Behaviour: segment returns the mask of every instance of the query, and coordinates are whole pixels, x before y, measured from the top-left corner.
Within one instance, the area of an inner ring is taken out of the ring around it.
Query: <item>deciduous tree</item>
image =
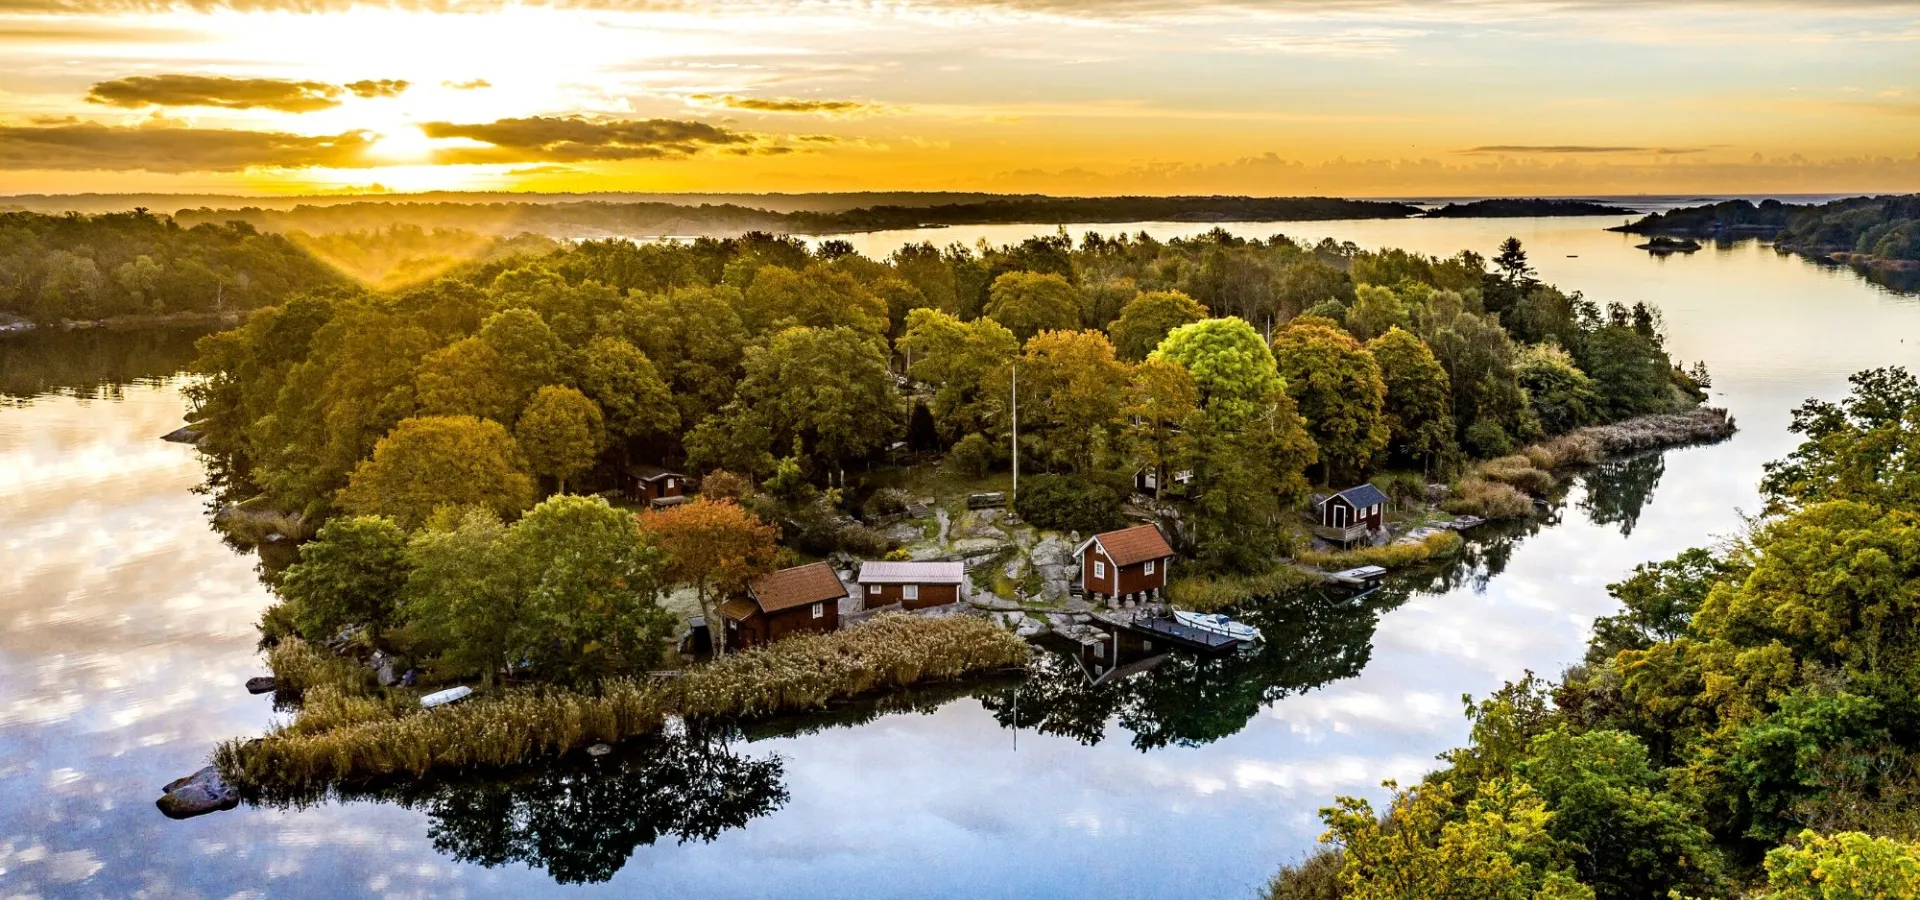
[[[1077,289],[1061,275],[1019,271],[1000,275],[992,284],[984,314],[1006,327],[1023,343],[1037,333],[1049,330],[1071,330],[1079,326],[1083,301]]]
[[[775,529],[731,501],[715,501],[702,498],[688,504],[643,513],[638,521],[668,555],[664,572],[667,582],[692,587],[709,625],[716,653],[724,653],[722,621],[716,609],[722,600],[744,589],[749,580],[771,570],[777,550]]]
[[[516,425],[515,436],[534,473],[556,479],[559,493],[565,493],[567,480],[592,467],[605,443],[604,418],[598,405],[579,391],[569,387],[548,386],[540,389],[528,404]]]
[[[1310,322],[1295,321],[1274,336],[1274,355],[1288,394],[1295,399],[1318,451],[1327,480],[1352,480],[1365,474],[1374,458],[1387,444],[1390,432],[1382,417],[1386,389],[1377,363],[1366,348],[1345,332]]]
[[[512,436],[499,423],[469,416],[431,416],[405,419],[377,443],[372,455],[354,470],[338,499],[343,508],[355,513],[390,516],[403,527],[416,528],[440,506],[476,505],[504,516],[515,515],[532,505],[534,490],[522,453]]]

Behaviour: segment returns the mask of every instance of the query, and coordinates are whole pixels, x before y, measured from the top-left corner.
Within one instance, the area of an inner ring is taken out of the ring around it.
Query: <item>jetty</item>
[[[1244,640],[1182,624],[1172,618],[1152,615],[1128,616],[1111,612],[1097,612],[1092,614],[1094,619],[1118,631],[1124,632],[1147,641],[1159,641],[1161,646],[1169,646],[1209,654],[1225,653],[1247,644]]]
[[[1377,587],[1388,572],[1384,567],[1376,565],[1367,565],[1328,574],[1324,577],[1331,581],[1352,586],[1367,588]]]

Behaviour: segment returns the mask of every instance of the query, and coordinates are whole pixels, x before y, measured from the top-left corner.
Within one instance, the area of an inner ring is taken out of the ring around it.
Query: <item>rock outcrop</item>
[[[156,801],[157,807],[170,818],[183,819],[234,808],[240,803],[239,791],[225,783],[214,766],[208,766],[191,775],[176,780],[163,787],[163,796]]]

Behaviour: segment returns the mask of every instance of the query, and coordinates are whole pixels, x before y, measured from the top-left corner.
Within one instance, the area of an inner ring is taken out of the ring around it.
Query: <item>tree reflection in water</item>
[[[1593,524],[1604,526],[1618,525],[1622,537],[1630,536],[1665,471],[1665,452],[1655,452],[1604,461],[1583,472],[1579,480],[1584,489],[1584,496],[1577,504]]]
[[[782,807],[790,798],[782,782],[783,764],[779,757],[751,758],[733,753],[728,735],[718,729],[684,734],[667,734],[629,741],[598,760],[579,753],[545,766],[482,778],[432,779],[380,788],[338,791],[339,800],[379,800],[426,812],[434,848],[458,860],[491,868],[514,863],[545,871],[559,884],[602,883],[619,873],[636,849],[667,839],[706,842]],[[284,797],[272,802],[298,804],[318,799]]]

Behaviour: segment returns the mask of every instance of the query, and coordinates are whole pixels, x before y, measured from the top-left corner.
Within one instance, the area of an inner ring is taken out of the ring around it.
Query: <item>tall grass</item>
[[[321,785],[396,774],[422,775],[433,769],[512,765],[658,730],[670,709],[670,699],[662,688],[651,683],[622,679],[604,684],[596,696],[549,688],[511,688],[480,700],[429,710],[395,704],[384,718],[340,722],[320,730],[302,724],[306,711],[292,724],[257,739],[228,741],[217,748],[213,759],[224,778],[241,785],[267,785],[279,788]]]
[[[1416,564],[1433,559],[1447,557],[1459,552],[1465,544],[1462,538],[1453,531],[1435,532],[1416,543],[1397,543],[1376,547],[1366,547],[1343,551],[1305,551],[1298,555],[1298,561],[1326,569],[1339,570],[1369,565],[1393,568]]]
[[[306,703],[293,721],[257,739],[228,741],[217,749],[213,762],[234,783],[279,791],[310,789],[347,781],[402,774],[418,776],[435,769],[512,765],[658,730],[672,713],[697,718],[752,716],[816,708],[861,694],[1025,664],[1031,652],[1025,642],[986,620],[960,616],[937,618],[885,614],[834,634],[795,637],[699,666],[671,682],[613,679],[591,694],[548,687],[511,688],[450,706],[422,711],[408,691],[383,692],[341,674],[340,667],[365,671],[296,640],[275,647],[276,673],[300,683]]]
[[[295,697],[317,687],[330,687],[343,695],[352,696],[372,693],[376,687],[374,673],[366,667],[335,655],[298,638],[286,637],[268,651],[267,664],[274,674],[276,692]]]
[[[1591,465],[1610,455],[1725,438],[1734,432],[1736,425],[1725,409],[1702,407],[1684,413],[1648,415],[1607,425],[1582,428],[1508,456],[1480,462],[1453,485],[1451,494],[1442,507],[1451,513],[1476,515],[1486,519],[1513,518],[1529,515],[1533,507],[1529,496],[1544,496],[1554,487],[1556,470],[1572,466]]]
[[[873,691],[902,687],[922,680],[947,679],[1024,664],[1032,652],[1024,641],[987,620],[961,616],[928,618],[897,614],[881,614],[855,627],[829,634],[790,637],[754,651],[727,656],[688,671],[676,684],[680,712],[694,718],[756,716],[818,707]]]
[[[1322,582],[1318,575],[1287,564],[1260,574],[1212,577],[1198,576],[1178,579],[1168,586],[1168,599],[1177,607],[1191,611],[1208,612],[1251,599],[1284,595],[1318,586]]]

